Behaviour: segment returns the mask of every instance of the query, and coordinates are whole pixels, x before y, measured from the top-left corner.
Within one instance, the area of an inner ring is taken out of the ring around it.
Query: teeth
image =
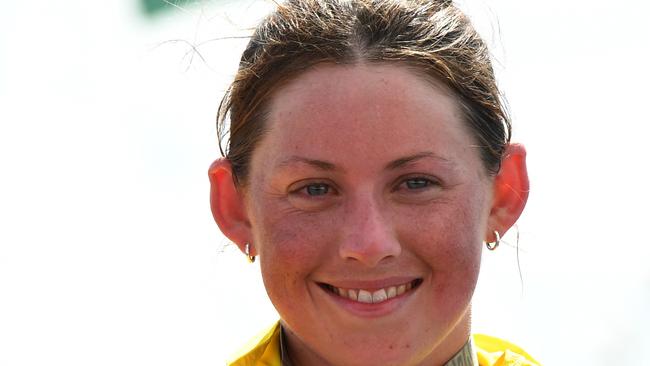
[[[385,290],[384,289],[380,289],[380,290],[373,292],[372,297],[372,302],[375,303],[381,302],[387,300],[387,294]]]
[[[363,290],[359,290],[358,294],[358,298],[357,300],[358,302],[367,303],[373,303],[373,296],[370,292]]]
[[[355,290],[350,289],[349,291],[348,289],[348,295],[349,299],[357,301],[357,294]]]
[[[346,298],[363,303],[380,303],[405,293],[413,288],[413,281],[399,286],[393,286],[372,292],[364,289],[347,289],[330,286],[330,289],[335,293],[344,298]]]
[[[406,286],[404,285],[400,285],[399,287],[398,285],[397,291],[397,295],[400,295],[404,293],[406,289]]]

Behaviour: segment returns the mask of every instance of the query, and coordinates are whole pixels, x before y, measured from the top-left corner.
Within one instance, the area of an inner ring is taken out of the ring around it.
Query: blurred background
[[[207,168],[218,155],[215,126],[216,109],[227,84],[231,81],[251,27],[273,6],[272,0],[174,1],[151,0],[85,1],[3,1],[0,13],[0,365],[222,365],[229,354],[278,317],[263,290],[258,264],[252,265],[219,233],[209,211]],[[650,365],[650,223],[648,115],[650,39],[649,4],[636,1],[544,1],[465,0],[460,3],[492,46],[499,82],[510,104],[516,140],[527,144],[532,192],[525,214],[497,251],[486,253],[474,305],[474,330],[514,340],[546,365]]]

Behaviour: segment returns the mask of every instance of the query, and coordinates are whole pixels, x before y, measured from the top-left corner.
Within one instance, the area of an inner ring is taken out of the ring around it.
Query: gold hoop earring
[[[254,263],[256,257],[250,254],[250,247],[251,247],[250,243],[246,243],[245,246],[245,253],[248,259],[249,263]]]
[[[495,230],[494,232],[496,240],[493,242],[486,242],[485,244],[487,248],[487,249],[492,251],[496,249],[499,246],[500,242],[501,239],[499,234],[498,231]]]

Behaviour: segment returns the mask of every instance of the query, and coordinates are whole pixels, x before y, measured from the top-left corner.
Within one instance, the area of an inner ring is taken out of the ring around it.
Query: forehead
[[[432,150],[439,155],[457,156],[471,145],[471,139],[465,129],[457,102],[445,88],[403,66],[389,64],[333,65],[318,65],[295,78],[275,92],[270,100],[267,121],[269,132],[262,142],[264,153],[271,158],[276,154],[299,154],[308,158],[331,160],[346,157],[350,159],[358,155],[384,159]]]
[[[299,75],[277,90],[271,98],[270,109],[273,117],[281,117],[301,111],[311,112],[336,104],[339,108],[327,111],[332,114],[357,112],[336,120],[348,120],[356,115],[363,117],[370,113],[387,113],[391,111],[402,113],[442,112],[447,115],[436,115],[443,118],[457,118],[456,114],[459,110],[452,94],[446,87],[409,67],[396,64],[381,63],[376,64],[341,65],[329,64],[320,64]],[[366,104],[357,104],[364,100]]]

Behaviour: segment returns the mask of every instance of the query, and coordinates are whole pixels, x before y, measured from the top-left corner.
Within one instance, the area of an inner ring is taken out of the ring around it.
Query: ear
[[[488,222],[488,226],[485,240],[490,242],[495,240],[494,230],[498,232],[502,237],[517,220],[520,216],[527,202],[529,191],[529,183],[526,165],[526,151],[523,145],[519,144],[510,144],[507,148],[504,158],[502,161],[501,168],[494,181],[492,206]]]
[[[212,213],[216,222],[223,234],[238,246],[242,252],[245,252],[245,244],[251,241],[252,237],[251,228],[246,211],[242,192],[236,186],[233,179],[232,167],[229,161],[224,157],[213,162],[210,167],[208,173],[211,186],[210,195],[210,201]],[[254,248],[251,247],[252,251],[251,255],[255,255]]]

